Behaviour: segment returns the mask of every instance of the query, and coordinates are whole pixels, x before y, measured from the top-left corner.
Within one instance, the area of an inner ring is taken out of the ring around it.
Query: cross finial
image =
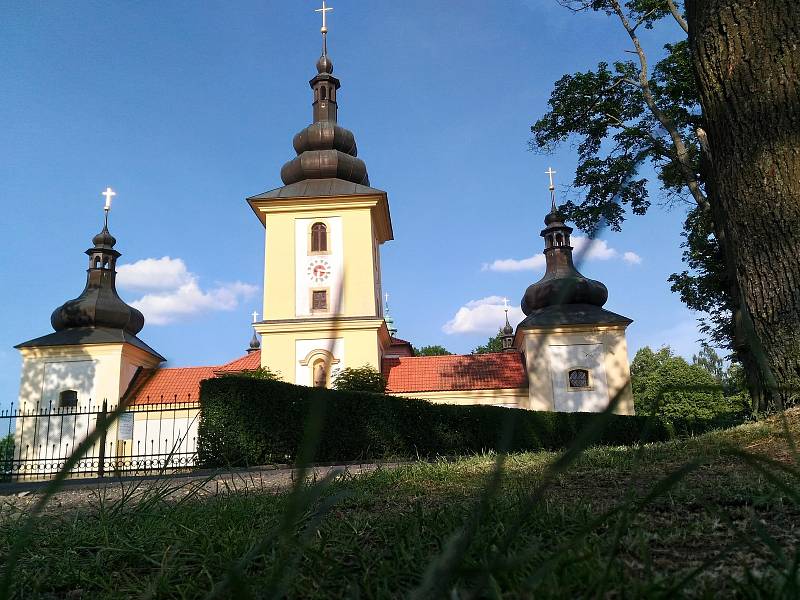
[[[257,322],[259,313],[257,311],[253,311],[252,315],[251,315],[253,319],[253,323],[255,323]]]
[[[553,167],[548,167],[548,169],[545,173],[549,175],[549,190],[553,191],[555,190],[554,181],[553,175],[557,173],[551,168]]]
[[[101,195],[105,196],[104,214],[105,212],[105,225],[107,228],[108,220],[108,214],[110,210],[111,206],[112,198],[117,194],[108,186],[105,191]]]
[[[553,175],[557,173],[551,168],[553,167],[548,167],[548,170],[544,172],[549,175],[549,189],[551,196],[551,208],[554,213],[556,209],[555,188]]]
[[[326,0],[322,0],[322,7],[318,9],[315,9],[315,12],[318,12],[322,14],[322,25],[320,30],[323,35],[327,34],[328,29],[327,28],[326,13],[333,10],[333,7],[327,7],[325,1]]]
[[[503,299],[504,312],[505,310],[506,316],[507,316],[509,309],[508,299],[505,296]]]
[[[108,186],[104,192],[101,195],[105,196],[105,202],[104,211],[108,212],[110,210],[111,206],[112,197],[117,194],[109,187]]]

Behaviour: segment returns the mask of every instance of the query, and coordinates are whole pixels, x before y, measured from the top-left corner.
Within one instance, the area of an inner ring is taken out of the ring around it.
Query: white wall
[[[295,219],[295,233],[296,271],[295,275],[296,313],[298,317],[311,316],[310,297],[312,289],[326,288],[329,290],[328,301],[330,309],[338,308],[340,312],[345,312],[344,299],[342,295],[343,259],[343,230],[341,217],[327,217],[325,218],[303,219]],[[323,254],[309,254],[309,237],[310,227],[316,222],[324,222],[328,229],[328,252]],[[309,265],[319,260],[324,260],[330,267],[329,276],[322,282],[314,282],[309,276],[308,271]]]
[[[552,344],[548,346],[548,355],[553,389],[554,405],[554,410],[561,412],[601,412],[608,404],[609,400],[607,380],[604,365],[604,349],[602,344],[587,344],[565,345]],[[568,372],[573,369],[586,369],[589,373],[590,389],[570,388],[568,378]]]

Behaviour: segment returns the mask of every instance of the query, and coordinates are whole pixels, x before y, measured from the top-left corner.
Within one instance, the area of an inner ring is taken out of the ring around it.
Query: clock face
[[[309,277],[312,282],[321,283],[327,280],[330,275],[330,265],[328,261],[323,259],[315,259],[309,263],[307,271]]]

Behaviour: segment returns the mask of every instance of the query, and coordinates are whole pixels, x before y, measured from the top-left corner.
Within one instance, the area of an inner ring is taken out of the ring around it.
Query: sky
[[[168,366],[221,364],[243,354],[251,338],[250,312],[262,309],[264,230],[244,198],[281,186],[280,167],[294,156],[291,138],[311,121],[311,79],[320,50],[318,3],[308,0],[83,2],[0,2],[0,202],[2,206],[0,264],[4,292],[0,314],[0,405],[6,406],[18,393],[20,358],[13,345],[51,332],[50,312],[83,290],[87,257],[83,253],[102,226],[103,190],[109,185],[116,191],[109,226],[119,243],[119,295],[144,311],[147,323],[139,336],[168,359]],[[546,168],[556,169],[557,197],[564,199],[574,175],[577,151],[568,143],[549,156],[529,152],[530,125],[545,112],[552,85],[561,75],[629,57],[630,41],[617,23],[603,14],[573,14],[553,0],[370,1],[334,0],[329,18],[329,52],[342,85],[338,96],[340,124],[353,131],[373,185],[388,192],[395,239],[382,246],[383,284],[400,337],[418,346],[437,344],[463,354],[483,343],[503,324],[502,298],[509,298],[512,322],[521,319],[520,298],[543,273],[541,228],[549,205]],[[697,317],[669,290],[668,275],[681,269],[680,231],[686,208],[662,206],[653,187],[654,205],[645,217],[631,216],[620,233],[607,231],[588,250],[580,271],[609,287],[608,309],[634,319],[627,334],[631,359],[638,347],[668,345],[688,358],[698,347]],[[642,33],[651,56],[682,33],[676,25]],[[583,233],[575,231],[576,247],[586,246]]]

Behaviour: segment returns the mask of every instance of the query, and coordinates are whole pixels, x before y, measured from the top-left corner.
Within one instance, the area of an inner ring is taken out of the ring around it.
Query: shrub
[[[482,405],[460,406],[358,392],[306,387],[275,381],[228,377],[205,380],[201,385],[201,412],[198,450],[201,461],[208,465],[242,466],[294,461],[297,456],[309,410],[314,403],[323,403],[326,416],[315,455],[316,462],[447,456],[494,450],[522,451],[565,448],[581,430],[598,418],[608,419],[596,443],[621,445],[637,443],[646,429],[650,440],[665,440],[675,431],[699,432],[705,424],[701,419],[688,424],[679,421],[670,425],[641,416],[605,415],[601,417],[594,413],[568,413],[540,412]],[[498,442],[501,434],[510,429],[511,434],[505,447]]]
[[[340,391],[357,391],[377,393],[381,394],[385,392],[387,384],[386,378],[371,365],[366,364],[361,367],[355,368],[349,367],[342,370],[335,376],[333,383],[333,388]]]
[[[219,377],[244,377],[257,379],[278,381],[282,380],[282,376],[280,372],[271,370],[267,367],[261,366],[255,369],[235,372],[222,373]]]
[[[689,364],[681,357],[673,355],[668,346],[654,353],[650,348],[646,347],[638,351],[631,365],[631,380],[636,413],[640,415],[655,414],[668,420],[705,421],[728,417],[733,418],[743,412],[742,400],[738,397],[726,397],[723,392],[723,385],[709,371],[698,364]]]

